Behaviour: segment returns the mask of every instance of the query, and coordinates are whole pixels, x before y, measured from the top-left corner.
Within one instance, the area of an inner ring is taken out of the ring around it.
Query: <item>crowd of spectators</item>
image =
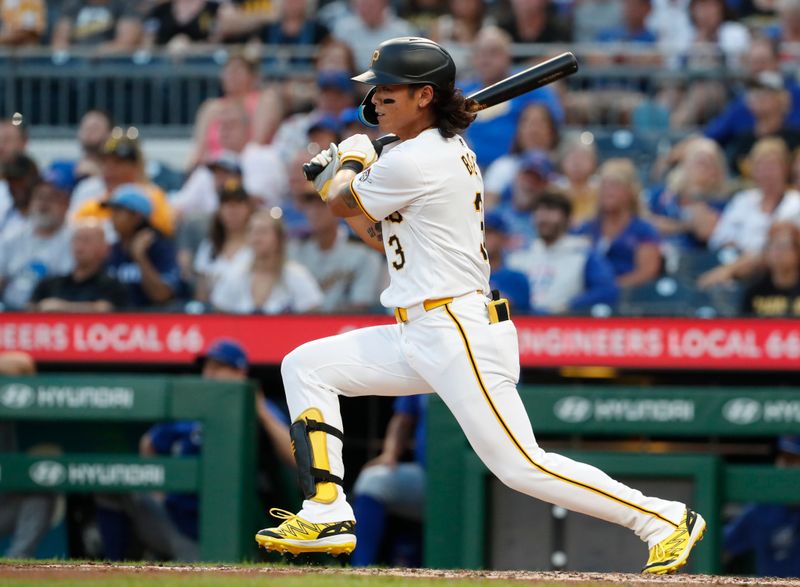
[[[744,82],[729,87],[713,76],[671,76],[650,94],[631,80],[611,78],[588,89],[555,83],[483,112],[465,132],[485,179],[486,247],[495,275],[492,284],[512,299],[516,312],[542,314],[626,312],[626,300],[639,288],[667,279],[728,297],[746,315],[796,315],[796,251],[790,227],[800,223],[800,85],[784,73],[796,58],[794,42],[800,40],[800,3],[794,0],[760,3],[731,0],[581,0],[550,2],[543,0],[340,0],[332,1],[92,0],[0,1],[0,45],[49,45],[55,53],[79,47],[105,55],[161,48],[174,54],[226,45],[227,59],[220,69],[221,96],[210,96],[197,111],[186,167],[170,174],[150,165],[138,130],[100,110],[85,111],[76,134],[81,153],[75,160],[57,159],[40,169],[29,147],[25,115],[0,119],[0,297],[4,309],[50,311],[183,310],[190,301],[207,311],[243,313],[380,312],[379,295],[389,276],[385,262],[333,218],[301,175],[301,165],[322,148],[356,132],[373,133],[357,122],[356,107],[365,91],[349,78],[368,65],[375,45],[390,37],[419,33],[459,48],[460,87],[467,93],[498,81],[525,65],[514,49],[532,43],[559,51],[572,42],[588,48],[579,55],[586,69],[625,65],[659,71],[724,71]],[[653,108],[666,114],[666,129],[683,134],[646,158],[610,152],[581,124],[601,120],[640,132],[652,118]],[[270,46],[289,48],[291,56],[315,69],[313,81],[269,78]]]

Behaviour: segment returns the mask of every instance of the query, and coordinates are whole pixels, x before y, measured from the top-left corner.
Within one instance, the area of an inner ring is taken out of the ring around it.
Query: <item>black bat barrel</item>
[[[472,94],[468,98],[474,100],[484,107],[489,107],[506,101],[543,86],[573,74],[578,71],[578,63],[573,53],[565,52],[555,57],[536,65]]]

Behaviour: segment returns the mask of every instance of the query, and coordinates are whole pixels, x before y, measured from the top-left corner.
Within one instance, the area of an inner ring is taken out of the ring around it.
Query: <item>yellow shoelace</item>
[[[280,508],[271,508],[268,513],[275,518],[290,521],[298,517],[296,514]]]

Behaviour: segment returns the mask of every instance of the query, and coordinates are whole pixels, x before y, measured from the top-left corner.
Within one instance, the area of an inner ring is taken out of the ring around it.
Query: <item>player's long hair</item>
[[[433,107],[438,129],[441,135],[446,138],[450,138],[464,131],[475,120],[477,103],[473,100],[468,100],[459,89],[452,87],[443,90],[436,90],[434,99]]]

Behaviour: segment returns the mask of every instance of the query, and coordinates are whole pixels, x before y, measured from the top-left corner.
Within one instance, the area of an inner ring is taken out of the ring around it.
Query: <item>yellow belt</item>
[[[454,301],[455,297],[445,297],[447,298],[430,299],[423,301],[421,305],[423,310],[427,312],[450,303]],[[394,314],[398,323],[403,323],[408,322],[408,316],[409,308],[395,307]],[[464,297],[468,295],[473,295],[473,291],[468,294],[464,294],[457,297]],[[476,290],[476,294],[482,294],[481,290]],[[417,306],[412,307],[416,308]]]
[[[423,308],[426,312],[445,305],[452,302],[454,298],[452,297],[445,298],[433,299],[425,300],[422,304]],[[395,317],[398,323],[404,323],[408,321],[407,310],[406,308],[398,307],[394,311]]]

